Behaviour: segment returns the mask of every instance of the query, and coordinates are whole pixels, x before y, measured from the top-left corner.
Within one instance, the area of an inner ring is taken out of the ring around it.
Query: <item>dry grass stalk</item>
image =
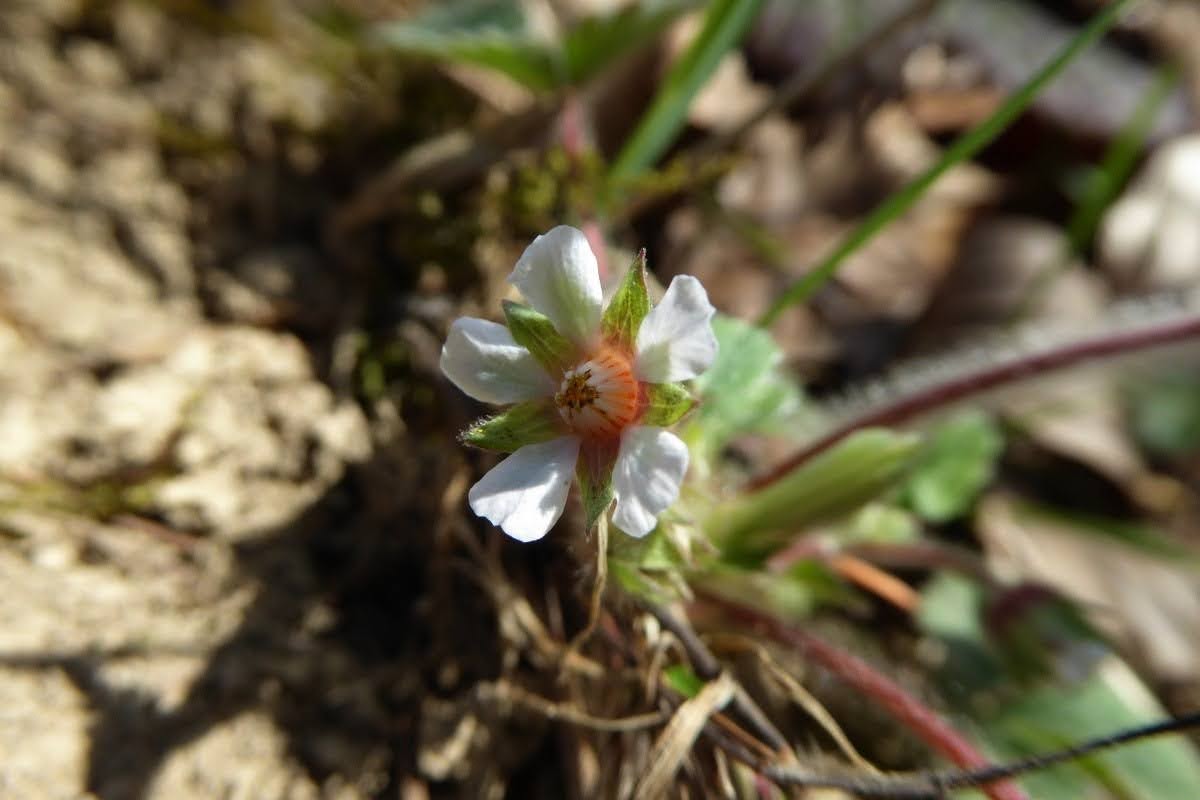
[[[656,798],[665,796],[675,775],[692,750],[696,740],[714,714],[726,706],[734,696],[737,685],[729,673],[722,673],[719,677],[705,686],[696,696],[685,701],[677,710],[669,723],[660,734],[650,752],[646,766],[632,796],[642,798]]]

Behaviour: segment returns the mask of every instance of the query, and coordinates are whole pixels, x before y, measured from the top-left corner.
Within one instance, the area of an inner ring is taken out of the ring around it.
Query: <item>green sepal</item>
[[[607,341],[614,343],[628,352],[634,352],[637,334],[643,320],[652,308],[646,282],[646,254],[643,248],[637,255],[605,311],[601,325],[602,334]]]
[[[529,307],[510,301],[503,301],[502,305],[510,333],[516,342],[527,349],[543,367],[552,372],[561,372],[572,364],[576,355],[574,346],[558,332],[549,318]]]
[[[647,404],[641,424],[662,427],[670,426],[679,421],[696,403],[695,399],[681,383],[647,384]]]
[[[580,453],[576,471],[581,493],[581,500],[585,516],[586,530],[591,531],[602,515],[606,513],[614,499],[612,484],[612,472],[617,453],[616,446],[608,447],[584,448]]]
[[[676,536],[677,526],[660,519],[654,531],[641,538],[626,535],[615,525],[610,525],[609,552],[609,570],[625,591],[634,596],[658,604],[663,604],[690,597],[687,581],[684,576],[690,562],[680,549]]]
[[[705,686],[705,681],[698,676],[688,665],[679,664],[668,667],[661,672],[669,686],[687,698],[696,697]]]
[[[460,440],[465,444],[492,451],[510,453],[526,445],[540,443],[563,435],[560,421],[548,400],[537,400],[518,404],[496,415],[478,420],[460,433]]]

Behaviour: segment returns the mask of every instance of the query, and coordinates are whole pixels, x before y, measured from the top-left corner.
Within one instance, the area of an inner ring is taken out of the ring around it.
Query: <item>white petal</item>
[[[562,335],[581,345],[589,342],[597,333],[601,317],[602,293],[597,262],[584,233],[570,226],[558,226],[533,240],[519,260],[507,280],[518,288],[532,307],[549,318]]]
[[[468,500],[473,511],[503,529],[506,534],[524,543],[541,539],[562,515],[578,455],[581,440],[575,437],[562,437],[550,441],[522,447],[484,475],[469,491]]]
[[[460,318],[454,322],[441,353],[440,366],[444,374],[465,393],[480,401],[497,404],[506,404],[552,395],[556,388],[550,376],[525,348],[516,343],[505,326],[478,318]]]
[[[674,278],[660,303],[652,309],[642,322],[637,336],[635,369],[640,379],[653,383],[676,382],[693,378],[706,371],[716,357],[717,343],[711,324],[712,317],[715,312],[701,283],[693,276],[681,275]]]
[[[654,529],[658,516],[677,500],[682,481],[688,465],[688,448],[681,439],[662,428],[638,426],[626,430],[622,435],[620,447],[613,471],[613,487],[616,500],[613,522],[626,533],[636,537],[644,536]]]

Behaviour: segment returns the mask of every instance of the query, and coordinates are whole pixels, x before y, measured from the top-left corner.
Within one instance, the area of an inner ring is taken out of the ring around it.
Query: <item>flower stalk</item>
[[[920,439],[916,434],[900,434],[881,429],[858,431],[835,448],[789,472],[772,484],[732,499],[715,507],[705,521],[703,529],[728,559],[742,563],[757,561],[790,539],[797,529],[851,510],[876,496],[899,478],[919,447]]]

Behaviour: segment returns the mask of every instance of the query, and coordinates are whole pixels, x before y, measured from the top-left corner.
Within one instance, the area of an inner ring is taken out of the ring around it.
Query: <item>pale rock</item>
[[[1105,213],[1099,233],[1099,250],[1102,262],[1120,282],[1154,289],[1177,288],[1200,284],[1200,135],[1192,134],[1166,144],[1154,154],[1123,196]]]

